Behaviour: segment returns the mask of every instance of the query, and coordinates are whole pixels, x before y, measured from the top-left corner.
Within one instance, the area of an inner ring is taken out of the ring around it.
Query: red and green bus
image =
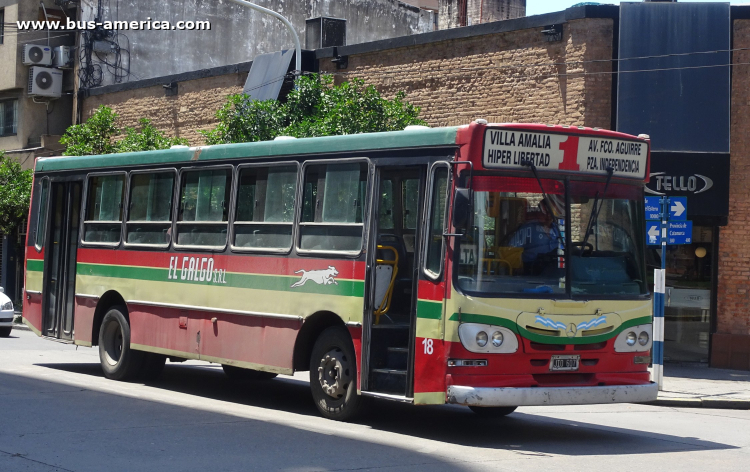
[[[503,416],[520,406],[654,401],[658,391],[648,372],[652,342],[652,308],[645,275],[643,193],[649,165],[649,138],[583,127],[488,123],[479,119],[466,126],[441,128],[409,127],[404,131],[172,149],[111,155],[41,158],[36,161],[26,249],[24,321],[38,335],[98,349],[104,376],[117,380],[155,378],[167,361],[198,360],[221,364],[230,377],[259,380],[310,370],[312,395],[323,416],[349,420],[369,396],[417,404],[463,404],[481,414]]]

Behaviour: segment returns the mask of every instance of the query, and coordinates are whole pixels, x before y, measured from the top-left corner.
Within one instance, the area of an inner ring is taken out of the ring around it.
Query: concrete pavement
[[[679,471],[688,469],[732,472],[745,469],[750,452],[750,411],[663,407],[629,404],[546,407],[526,407],[498,421],[472,413],[468,408],[452,405],[423,407],[383,401],[371,403],[369,413],[357,423],[338,423],[320,418],[311,397],[306,372],[248,384],[232,383],[218,366],[198,362],[168,363],[161,378],[152,383],[110,381],[102,376],[96,349],[81,348],[37,338],[32,332],[20,330],[0,340],[0,405],[0,467],[1,472],[99,472],[142,471],[179,472],[278,470],[288,472],[339,471],[416,472],[577,471],[597,468],[613,472],[643,470]]]

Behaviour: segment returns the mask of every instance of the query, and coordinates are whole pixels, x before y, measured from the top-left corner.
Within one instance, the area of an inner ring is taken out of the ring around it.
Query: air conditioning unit
[[[28,65],[48,66],[52,64],[52,51],[51,47],[42,45],[25,44],[23,50],[23,64]]]
[[[58,46],[54,48],[53,59],[53,66],[57,68],[73,68],[73,63],[72,48],[69,46]]]
[[[61,97],[63,77],[63,72],[57,69],[34,66],[29,69],[29,75],[28,94],[31,96],[39,96],[57,98]]]

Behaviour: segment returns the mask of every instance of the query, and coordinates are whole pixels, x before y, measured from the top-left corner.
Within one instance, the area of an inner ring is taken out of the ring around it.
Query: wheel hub
[[[351,380],[348,360],[341,349],[335,348],[326,353],[321,360],[318,368],[319,380],[321,387],[326,394],[334,399],[338,399],[345,395],[348,386]]]

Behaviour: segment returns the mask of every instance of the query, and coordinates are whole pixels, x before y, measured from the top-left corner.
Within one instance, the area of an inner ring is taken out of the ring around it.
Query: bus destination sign
[[[603,137],[570,135],[522,130],[487,129],[485,133],[483,159],[483,167],[488,168],[521,168],[524,161],[530,161],[540,170],[569,171],[596,174],[606,174],[608,168],[613,168],[613,176],[640,179],[645,179],[648,155],[648,144],[642,141],[632,141]]]

